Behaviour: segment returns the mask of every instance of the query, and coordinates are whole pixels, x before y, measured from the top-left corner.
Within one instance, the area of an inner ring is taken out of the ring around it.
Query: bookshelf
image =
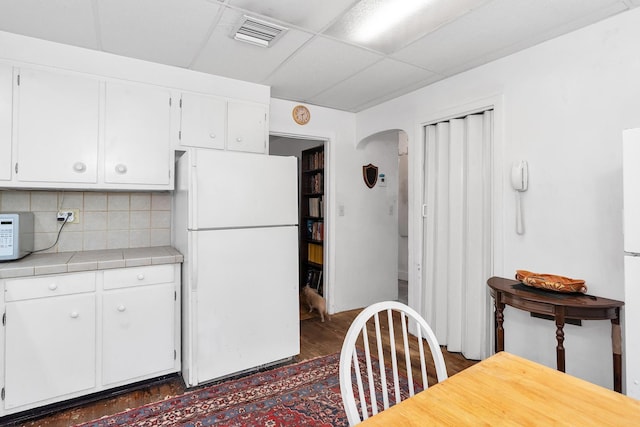
[[[301,194],[300,201],[301,205],[300,262],[300,286],[302,287],[308,284],[322,295],[323,291],[323,267],[324,263],[323,256],[325,229],[324,224],[324,146],[320,146],[302,151],[301,170]]]

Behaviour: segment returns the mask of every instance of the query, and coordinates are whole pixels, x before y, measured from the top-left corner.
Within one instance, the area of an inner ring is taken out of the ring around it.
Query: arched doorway
[[[400,129],[392,129],[376,133],[365,138],[358,143],[357,148],[361,153],[371,153],[363,157],[363,163],[372,158],[377,158],[379,163],[374,164],[379,167],[379,174],[384,176],[384,182],[378,180],[376,186],[370,190],[363,190],[365,194],[363,204],[369,207],[371,214],[379,216],[380,227],[386,229],[388,238],[385,242],[385,255],[397,261],[397,269],[386,285],[389,289],[378,293],[393,296],[385,299],[396,299],[404,303],[408,303],[408,253],[409,249],[408,236],[408,136],[406,132]]]

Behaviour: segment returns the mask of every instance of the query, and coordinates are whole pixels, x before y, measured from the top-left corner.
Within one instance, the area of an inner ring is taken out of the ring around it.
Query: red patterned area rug
[[[195,390],[178,396],[79,425],[83,427],[96,426],[226,426],[344,426],[348,425],[342,404],[339,382],[339,353],[278,368]]]

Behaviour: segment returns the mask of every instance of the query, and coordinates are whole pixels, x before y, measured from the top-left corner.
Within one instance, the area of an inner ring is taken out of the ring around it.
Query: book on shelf
[[[315,283],[316,285],[316,289],[318,289],[322,288],[322,270],[319,270],[317,276]]]
[[[312,220],[307,220],[306,223],[306,238],[311,239],[313,238],[313,227],[314,221]]]
[[[315,221],[310,219],[306,221],[306,238],[318,241],[324,241],[324,223],[320,221]]]
[[[324,167],[324,149],[323,151],[319,151],[315,152],[308,157],[306,167],[308,170],[321,169]]]
[[[308,250],[307,257],[308,261],[317,264],[323,264],[323,247],[320,245],[312,243],[308,243]]]
[[[322,269],[308,268],[306,276],[305,285],[307,285],[318,290],[322,289]]]
[[[312,194],[318,194],[323,192],[324,182],[324,177],[323,173],[319,172],[314,174],[307,177],[305,182],[306,182],[305,186],[306,186],[308,192]]]
[[[317,241],[323,241],[324,239],[324,223],[322,222],[314,222],[312,232],[312,238]]]
[[[324,218],[324,201],[323,203],[324,195],[319,197],[312,197],[308,199],[308,215],[312,217],[320,218]]]
[[[321,243],[324,239],[324,223],[320,221],[315,221],[311,219],[307,219],[307,239],[316,240]]]

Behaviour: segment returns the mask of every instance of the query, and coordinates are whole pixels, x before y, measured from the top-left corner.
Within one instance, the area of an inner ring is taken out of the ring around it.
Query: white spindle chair
[[[419,352],[423,389],[428,388],[426,365],[426,359],[423,338],[427,341],[435,366],[438,383],[448,377],[441,349],[433,332],[427,323],[416,311],[404,304],[393,301],[387,301],[374,304],[366,308],[355,318],[346,335],[340,355],[340,383],[342,400],[351,427],[379,411],[376,395],[374,380],[374,367],[371,358],[367,328],[367,321],[374,318],[379,378],[382,390],[383,410],[389,408],[389,393],[391,385],[387,386],[387,378],[385,366],[385,353],[383,349],[383,342],[379,314],[386,311],[388,320],[388,332],[390,346],[392,375],[395,403],[399,403],[401,399],[397,351],[404,350],[408,385],[408,396],[414,395],[411,357],[409,347],[410,339],[416,339]],[[356,343],[361,335],[366,368],[366,377],[371,407],[367,405],[365,390],[362,377],[360,363],[358,359]],[[392,312],[399,312],[402,326],[403,347],[397,350]],[[413,338],[408,334],[407,321],[413,322],[417,335]],[[355,372],[360,410],[358,409],[355,397],[352,376]]]

